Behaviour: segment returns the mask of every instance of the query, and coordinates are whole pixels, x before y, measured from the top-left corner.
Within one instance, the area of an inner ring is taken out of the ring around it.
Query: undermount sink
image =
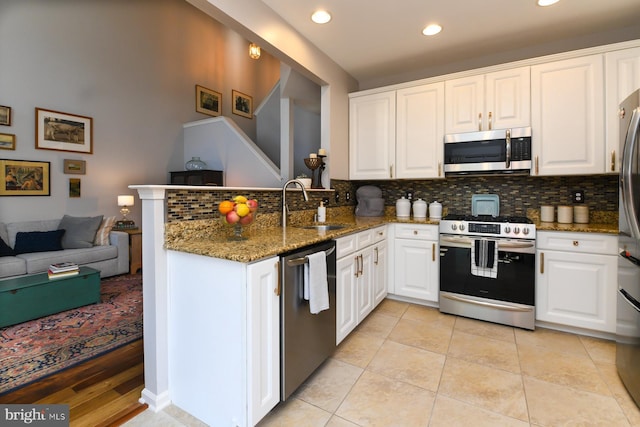
[[[321,224],[317,224],[319,225],[315,225],[301,226],[297,228],[307,229],[311,229],[320,231],[324,231],[337,230],[345,228],[345,226],[343,225],[337,225]]]

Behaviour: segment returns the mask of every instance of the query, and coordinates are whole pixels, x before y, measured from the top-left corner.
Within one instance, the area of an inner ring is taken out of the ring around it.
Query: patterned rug
[[[142,274],[109,277],[101,281],[101,302],[0,329],[0,395],[19,387],[119,347],[142,337]]]

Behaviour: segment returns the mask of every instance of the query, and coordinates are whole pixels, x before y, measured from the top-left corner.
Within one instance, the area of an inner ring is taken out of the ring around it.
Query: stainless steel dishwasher
[[[292,252],[281,255],[281,301],[281,400],[285,401],[334,351],[336,347],[336,264],[335,241],[327,241]],[[309,302],[303,298],[304,274],[304,266],[307,261],[307,256],[324,250],[326,254],[327,272],[327,278],[329,290],[329,304],[330,308],[317,314],[310,314]]]

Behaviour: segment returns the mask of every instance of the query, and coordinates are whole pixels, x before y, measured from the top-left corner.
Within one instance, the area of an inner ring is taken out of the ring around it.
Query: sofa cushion
[[[60,221],[59,218],[55,220],[45,220],[10,222],[6,224],[8,239],[7,243],[13,248],[15,247],[16,236],[18,232],[45,231],[49,231],[56,230]]]
[[[0,257],[13,256],[14,252],[12,248],[5,242],[3,238],[0,238]]]
[[[8,256],[6,257],[0,257],[0,278],[4,278],[21,275],[27,274],[26,260],[16,257]]]
[[[58,230],[64,230],[66,231],[62,239],[62,248],[67,249],[88,248],[92,247],[98,229],[102,221],[103,217],[102,215],[93,217],[75,217],[67,215],[64,215],[58,226]]]
[[[102,222],[96,234],[94,241],[94,245],[110,245],[110,237],[109,235],[116,221],[115,215],[110,217],[105,217]]]
[[[73,262],[82,265],[113,259],[118,257],[118,248],[114,245],[108,245],[104,246],[94,246],[90,248],[74,249],[67,249],[60,251],[21,254],[16,257],[26,261],[26,274],[45,272],[51,264],[63,262]]]
[[[62,238],[65,233],[65,230],[54,230],[52,231],[44,231],[18,232],[16,236],[16,241],[14,249],[15,255],[20,254],[34,252],[58,251],[63,249],[61,242]]]

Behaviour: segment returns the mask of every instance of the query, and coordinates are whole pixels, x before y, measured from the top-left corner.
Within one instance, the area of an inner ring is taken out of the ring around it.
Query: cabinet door
[[[358,325],[357,310],[357,277],[356,277],[358,261],[357,253],[337,260],[336,265],[336,344],[338,344]]]
[[[604,95],[603,54],[583,57],[531,66],[533,144],[534,168],[533,175],[563,175],[604,173]]]
[[[387,248],[388,246],[386,241],[376,244],[373,248],[373,292],[374,308],[387,296],[387,265],[388,259]]]
[[[512,128],[517,127],[527,127],[531,125],[530,101],[531,88],[530,81],[530,67],[523,67],[486,74],[485,79],[485,108],[483,130]]]
[[[484,108],[484,75],[480,75],[445,81],[445,133],[449,133],[468,132],[482,130],[482,115]]]
[[[620,162],[621,154],[620,143],[621,139],[618,112],[620,103],[634,91],[640,88],[640,48],[634,48],[605,53],[606,81],[606,166],[606,173],[618,173],[620,169]]]
[[[543,321],[606,332],[615,332],[617,279],[617,256],[538,250],[538,270],[536,276],[536,319]]]
[[[247,360],[249,400],[248,407],[249,411],[248,418],[255,426],[280,400],[280,299],[278,293],[278,278],[279,258],[272,258],[249,265],[247,269],[248,284],[247,295],[248,336]]]
[[[397,178],[444,178],[442,167],[443,156],[444,122],[444,82],[398,90],[396,95],[397,105],[397,127],[396,150]]]
[[[370,314],[374,307],[373,297],[374,293],[374,275],[373,252],[373,247],[368,247],[359,253],[359,275],[356,286],[357,286],[357,310],[358,314],[357,318],[359,323]]]
[[[388,179],[393,178],[393,170],[395,159],[396,112],[395,91],[381,93],[350,98],[349,103],[349,173],[350,179]]]
[[[434,302],[438,302],[439,278],[439,255],[437,242],[432,241],[418,240],[395,239],[395,294]]]

